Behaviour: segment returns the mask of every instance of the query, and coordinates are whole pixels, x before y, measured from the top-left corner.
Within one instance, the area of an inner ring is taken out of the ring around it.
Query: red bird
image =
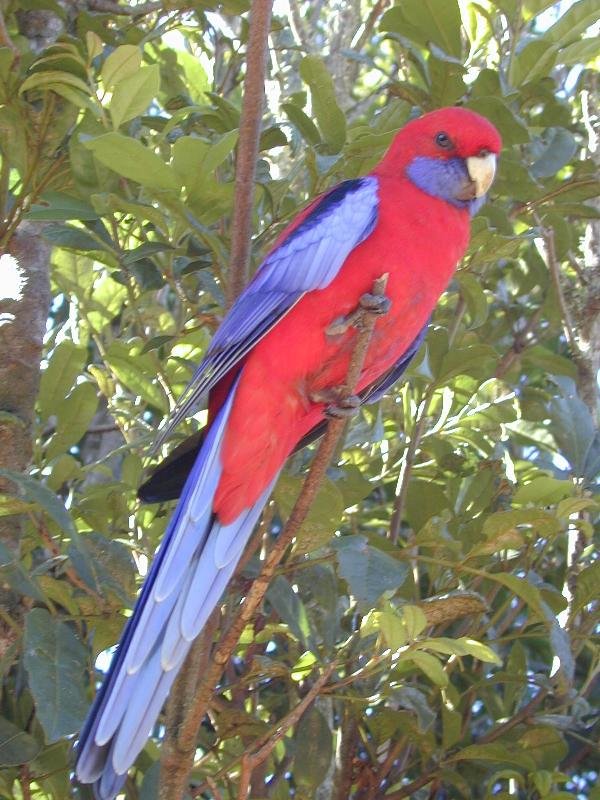
[[[247,288],[226,315],[166,431],[170,431],[209,391],[209,427],[199,447],[172,460],[145,486],[144,499],[157,500],[179,495],[178,473],[189,471],[180,499],[79,740],[76,774],[80,782],[94,784],[97,799],[109,800],[116,795],[149,734],[186,655],[224,591],[287,457],[295,448],[321,432],[335,388],[344,383],[357,332],[352,326],[332,324],[354,311],[379,277],[388,272],[386,295],[391,303],[388,313],[378,317],[357,389],[361,402],[376,400],[397,380],[420,345],[430,314],[467,248],[471,216],[481,207],[493,179],[502,140],[490,121],[464,108],[445,108],[411,121],[399,132],[380,164],[366,177],[345,181],[316,200],[285,230]]]

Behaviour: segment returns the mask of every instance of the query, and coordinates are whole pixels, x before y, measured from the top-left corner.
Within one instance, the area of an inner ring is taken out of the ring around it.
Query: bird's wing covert
[[[378,184],[374,176],[344,181],[326,194],[314,206],[305,218],[267,257],[249,284],[230,309],[216,333],[206,354],[159,437],[159,445],[181,421],[193,411],[205,393],[218,383],[295,304],[305,292],[325,288],[335,277],[351,251],[369,236],[377,221],[378,198],[377,194]]]

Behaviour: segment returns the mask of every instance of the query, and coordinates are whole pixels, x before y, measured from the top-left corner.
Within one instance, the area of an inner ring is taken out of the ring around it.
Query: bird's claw
[[[357,413],[357,411],[361,404],[361,400],[359,396],[355,395],[350,395],[339,399],[337,402],[327,405],[324,410],[325,416],[329,418],[338,419],[348,419],[354,417]]]
[[[391,302],[387,296],[368,293],[361,295],[357,308],[348,315],[335,318],[329,325],[326,330],[327,336],[338,336],[347,332],[350,328],[361,329],[365,320],[365,315],[370,314],[379,316],[384,315],[388,312],[391,306]]]
[[[359,303],[360,308],[367,312],[378,315],[384,315],[389,312],[391,305],[391,301],[387,296],[368,293],[364,293],[360,298]]]

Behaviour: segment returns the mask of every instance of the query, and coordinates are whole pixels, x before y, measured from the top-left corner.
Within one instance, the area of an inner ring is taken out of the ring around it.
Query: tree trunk
[[[50,299],[49,264],[51,247],[42,238],[39,224],[23,223],[11,240],[7,253],[0,256],[0,467],[22,473],[30,463],[32,452],[32,426],[35,402],[38,394],[41,355]],[[0,541],[18,556],[22,522],[19,515],[0,516]],[[13,619],[20,616],[20,603],[7,586],[0,585],[0,603]],[[15,639],[15,628],[7,627],[3,621],[0,630],[0,657]],[[15,486],[0,476],[0,494],[15,494]]]

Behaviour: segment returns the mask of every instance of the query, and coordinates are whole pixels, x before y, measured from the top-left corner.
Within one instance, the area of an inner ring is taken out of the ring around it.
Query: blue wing
[[[265,260],[253,279],[228,312],[216,333],[204,358],[158,438],[157,446],[161,444],[178,424],[193,411],[205,393],[218,383],[295,304],[308,291],[325,288],[335,277],[351,251],[371,233],[377,221],[378,199],[378,182],[374,176],[344,181],[323,197],[303,221]]]

